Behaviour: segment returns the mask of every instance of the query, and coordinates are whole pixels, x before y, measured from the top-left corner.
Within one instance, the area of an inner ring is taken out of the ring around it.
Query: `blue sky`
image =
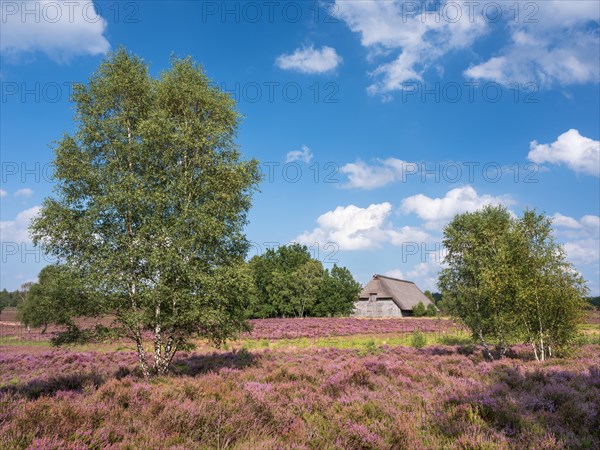
[[[435,289],[436,274],[442,264],[441,229],[457,213],[474,210],[485,204],[504,204],[517,214],[530,207],[553,216],[557,237],[595,295],[600,291],[600,107],[600,3],[591,1],[429,2],[376,1],[204,2],[70,2],[3,1],[0,50],[2,183],[0,192],[2,244],[0,288],[13,289],[35,278],[47,259],[32,247],[26,225],[52,187],[50,177],[51,143],[73,129],[68,83],[85,81],[108,51],[122,45],[147,60],[155,76],[168,66],[170,54],[194,57],[218,85],[232,94],[245,118],[237,140],[245,156],[259,159],[265,178],[255,200],[246,234],[253,243],[251,254],[292,241],[305,243],[328,268],[335,262],[348,267],[362,284],[377,272],[414,280],[421,289]]]

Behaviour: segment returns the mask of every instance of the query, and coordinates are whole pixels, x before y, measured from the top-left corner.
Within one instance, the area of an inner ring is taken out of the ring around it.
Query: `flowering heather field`
[[[2,347],[0,358],[0,448],[70,449],[89,448],[157,448],[312,449],[332,448],[355,449],[440,448],[600,448],[600,346],[584,346],[577,357],[537,363],[514,351],[511,358],[492,363],[482,361],[481,355],[462,347],[380,348],[369,353],[340,349],[214,353],[207,355],[182,353],[176,363],[177,375],[147,382],[135,374],[135,355],[131,353],[73,352],[61,349]]]
[[[250,320],[253,330],[245,336],[255,339],[287,339],[304,337],[313,338],[332,336],[344,336],[362,334],[373,334],[408,333],[418,330],[425,332],[443,332],[453,326],[453,322],[446,319],[414,319],[410,318],[394,319],[369,319],[347,318],[307,318],[301,319],[291,318],[289,319],[266,319]]]
[[[410,333],[416,330],[433,333],[444,333],[457,328],[451,320],[442,318],[434,319],[423,318],[367,319],[337,317],[335,318],[318,318],[258,319],[249,321],[252,327],[252,331],[241,336],[244,339],[274,339],[314,338],[339,336]],[[29,332],[17,322],[16,315],[11,313],[3,312],[0,323],[0,338],[16,338],[26,340],[48,340],[57,332],[63,329],[55,326],[49,327],[46,334],[41,334],[41,330],[35,329]],[[77,323],[83,328],[90,328],[99,323],[109,326],[111,322],[108,318],[97,320],[82,320]]]

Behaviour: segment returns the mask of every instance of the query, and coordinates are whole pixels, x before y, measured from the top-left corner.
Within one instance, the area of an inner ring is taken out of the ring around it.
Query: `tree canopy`
[[[151,374],[141,336],[145,330],[153,334],[153,372],[165,374],[176,351],[190,344],[190,336],[203,336],[218,344],[246,328],[244,311],[251,279],[243,265],[248,243],[243,232],[252,196],[260,178],[257,160],[243,160],[235,142],[240,116],[232,99],[213,85],[200,67],[190,59],[172,58],[170,67],[154,79],[143,60],[121,48],[108,56],[86,84],[75,84],[73,98],[75,105],[75,134],[64,134],[54,147],[55,187],[54,196],[45,200],[39,217],[31,225],[35,244],[40,244],[80,279],[101,310],[115,315],[123,332],[136,342],[141,367],[145,375]]]
[[[254,281],[252,300],[248,309],[249,316],[257,318],[280,317],[329,316],[347,315],[352,312],[360,290],[360,284],[356,282],[348,269],[334,265],[331,270],[324,269],[321,262],[312,258],[307,247],[297,244],[283,245],[277,249],[269,249],[262,255],[254,256],[248,264]]]
[[[101,303],[88,296],[84,285],[74,272],[64,265],[50,265],[43,268],[40,273],[38,282],[31,285],[26,298],[17,305],[17,309],[19,320],[28,327],[42,327],[42,334],[46,331],[48,324],[54,324],[63,325],[69,327],[74,327],[73,318],[81,316],[97,316],[102,312],[98,307]]]
[[[444,245],[448,251],[446,259],[447,267],[442,270],[439,281],[445,307],[465,324],[486,349],[488,356],[493,358],[488,344],[497,344],[501,356],[509,343],[524,341],[531,345],[537,358],[544,359],[552,354],[553,349],[563,349],[572,342],[577,333],[577,324],[581,321],[584,304],[584,297],[587,291],[583,279],[566,260],[564,252],[554,239],[550,219],[533,211],[526,211],[521,218],[514,218],[505,207],[497,206],[488,206],[479,211],[458,215],[444,228]]]

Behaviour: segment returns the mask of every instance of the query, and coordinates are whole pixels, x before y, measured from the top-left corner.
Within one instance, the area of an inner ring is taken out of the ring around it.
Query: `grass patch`
[[[328,348],[357,349],[367,353],[373,353],[381,346],[415,346],[414,333],[404,333],[400,334],[372,335],[332,336],[331,337],[282,339],[273,340],[261,339],[248,339],[230,343],[232,348],[244,348],[250,350],[266,348],[288,350],[311,348]],[[446,334],[419,332],[419,347],[431,345],[466,345],[472,343],[470,336],[467,332],[460,331]]]

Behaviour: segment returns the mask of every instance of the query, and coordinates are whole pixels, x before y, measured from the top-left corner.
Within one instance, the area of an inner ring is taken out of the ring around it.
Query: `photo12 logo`
[[[95,23],[106,21],[113,23],[139,23],[139,2],[127,1],[96,2],[90,1],[20,1],[1,0],[0,4],[1,14],[1,23],[18,22],[32,24],[39,24],[76,23],[80,22],[89,23]]]
[[[323,164],[315,162],[307,166],[298,162],[293,161],[284,163],[278,162],[263,162],[261,165],[261,171],[265,182],[274,183],[282,180],[287,183],[297,183],[308,177],[313,183],[321,183],[332,184],[339,183],[337,176],[339,172],[339,164],[332,162],[327,162]]]
[[[477,81],[435,83],[415,82],[408,81],[401,84],[400,99],[402,103],[418,101],[422,103],[454,103],[466,102],[472,104],[477,102],[498,103],[504,99],[514,103],[533,104],[539,103],[537,96],[539,89],[538,84],[533,82],[523,83],[514,82],[504,85],[494,82],[481,83]]]
[[[240,24],[245,23],[253,24],[260,23],[297,23],[307,21],[315,23],[336,24],[341,22],[340,2],[332,1],[232,1],[201,1],[201,23],[215,22]],[[534,24],[538,22],[539,6],[537,2],[523,2],[515,1],[507,2],[485,1],[421,1],[396,2],[396,12],[404,24],[417,21],[423,23],[450,23],[483,21],[489,23],[496,23],[502,20],[518,23]],[[341,3],[365,3],[364,0],[345,0]]]
[[[64,100],[71,101],[73,90],[73,82],[58,82],[54,81],[42,83],[40,82],[19,82],[5,81],[0,83],[0,100],[2,104],[11,103],[57,103]]]
[[[11,161],[3,161],[0,166],[0,177],[2,184],[4,184],[10,181],[14,181],[26,184],[45,182],[50,183],[54,182],[53,173],[54,167],[52,163],[47,163],[43,164],[39,162],[32,163]]]
[[[289,82],[263,81],[261,82],[253,81],[247,82],[237,82],[229,83],[225,82],[213,83],[213,85],[229,95],[238,103],[249,103],[253,104],[263,102],[272,104],[280,102],[293,104],[305,101],[305,102],[329,104],[339,103],[339,85],[334,82],[315,82],[308,85],[303,85],[297,82]]]
[[[338,244],[334,242],[327,242],[323,243],[315,242],[306,246],[312,258],[321,262],[325,265],[331,265],[339,263],[337,255],[340,250],[340,248]],[[275,241],[266,241],[261,243],[250,240],[249,245],[248,258],[250,259],[255,256],[262,256],[269,250],[275,251],[279,248],[287,245],[296,244],[295,242],[283,243]]]
[[[267,0],[263,1],[201,1],[201,23],[215,22],[228,23],[270,24],[279,23],[289,23],[294,24],[304,20],[316,23],[325,23],[332,24],[340,22],[337,17],[339,7],[336,2],[313,1],[278,1]]]
[[[15,263],[42,263],[53,264],[58,262],[57,258],[45,252],[43,246],[35,246],[29,242],[1,242],[1,260],[2,264]]]

